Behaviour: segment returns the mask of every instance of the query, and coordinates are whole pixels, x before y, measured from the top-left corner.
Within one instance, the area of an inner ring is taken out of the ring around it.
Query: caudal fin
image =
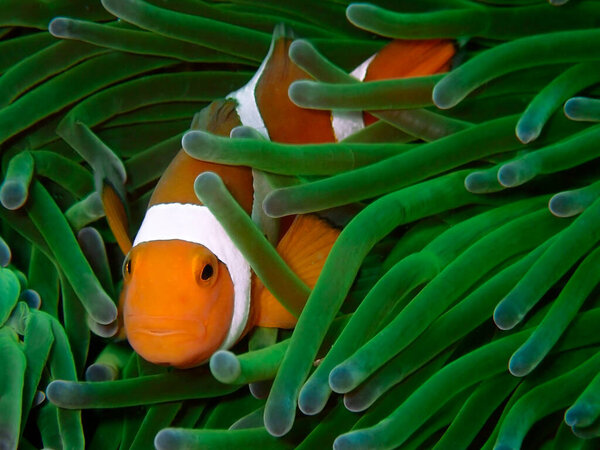
[[[432,40],[396,40],[392,41],[380,50],[368,66],[365,76],[364,81],[370,81],[424,76],[449,71],[451,61],[455,53],[455,45],[451,40],[434,39]]]
[[[450,69],[451,61],[456,51],[454,43],[449,40],[433,39],[431,40],[396,40],[392,41],[379,51],[370,63],[365,74],[364,81],[370,81],[425,76],[445,72]],[[377,121],[370,113],[363,113],[365,127]]]

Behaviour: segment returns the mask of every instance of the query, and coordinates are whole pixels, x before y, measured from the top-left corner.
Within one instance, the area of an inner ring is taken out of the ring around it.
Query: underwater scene
[[[600,51],[600,2],[593,0],[377,0],[371,3],[325,0],[0,0],[0,372],[0,449],[313,449],[560,450],[600,448]]]

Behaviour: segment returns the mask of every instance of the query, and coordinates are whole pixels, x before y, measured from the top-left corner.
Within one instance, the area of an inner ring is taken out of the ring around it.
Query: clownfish
[[[151,363],[186,368],[204,363],[217,350],[230,348],[255,326],[293,328],[297,321],[256,278],[244,258],[207,207],[201,204],[194,192],[194,181],[201,172],[210,171],[217,173],[238,203],[250,214],[253,201],[253,179],[251,168],[223,165],[195,160],[181,149],[162,175],[151,197],[147,211],[133,243],[129,239],[122,210],[115,206],[119,198],[109,189],[104,189],[103,198],[108,222],[126,258],[123,267],[124,282],[119,306],[125,335],[136,352]],[[375,120],[365,114],[343,114],[299,108],[288,99],[288,89],[291,82],[310,77],[288,59],[288,50],[292,39],[280,28],[275,32],[269,52],[256,73],[244,87],[209,105],[199,114],[201,130],[228,137],[233,128],[241,125],[252,126],[266,138],[280,143],[321,143],[339,141]],[[447,70],[455,49],[450,41],[431,40],[427,41],[393,41],[358,67],[352,75],[361,81],[426,75]],[[299,215],[286,227],[276,247],[278,252],[300,278],[312,289],[340,230],[315,214]]]

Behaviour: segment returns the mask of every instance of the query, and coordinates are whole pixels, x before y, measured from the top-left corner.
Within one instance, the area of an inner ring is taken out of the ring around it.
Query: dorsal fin
[[[292,33],[284,27],[277,27],[273,36],[272,49],[267,57],[266,62],[258,80],[254,92],[257,106],[272,141],[286,143],[316,143],[331,142],[335,140],[331,126],[330,112],[300,108],[292,103],[288,96],[288,88],[293,81],[310,78],[307,74],[292,62],[288,55],[289,47],[293,39]]]

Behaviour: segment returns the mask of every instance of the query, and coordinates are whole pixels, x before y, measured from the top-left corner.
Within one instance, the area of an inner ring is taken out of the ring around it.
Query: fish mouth
[[[206,336],[206,329],[201,320],[196,318],[187,318],[163,316],[126,315],[124,317],[126,335],[131,346],[141,357],[154,364],[174,366],[181,368],[191,367],[198,364],[202,360],[206,359],[204,355],[203,343]]]
[[[144,334],[155,337],[180,336],[185,336],[196,339],[201,338],[205,333],[205,327],[200,320],[192,318],[185,318],[165,316],[153,316],[131,315],[125,315],[125,327],[128,333]]]
[[[159,337],[166,336],[180,335],[185,334],[190,334],[184,332],[171,330],[167,330],[147,329],[134,329],[133,332],[141,333]]]

